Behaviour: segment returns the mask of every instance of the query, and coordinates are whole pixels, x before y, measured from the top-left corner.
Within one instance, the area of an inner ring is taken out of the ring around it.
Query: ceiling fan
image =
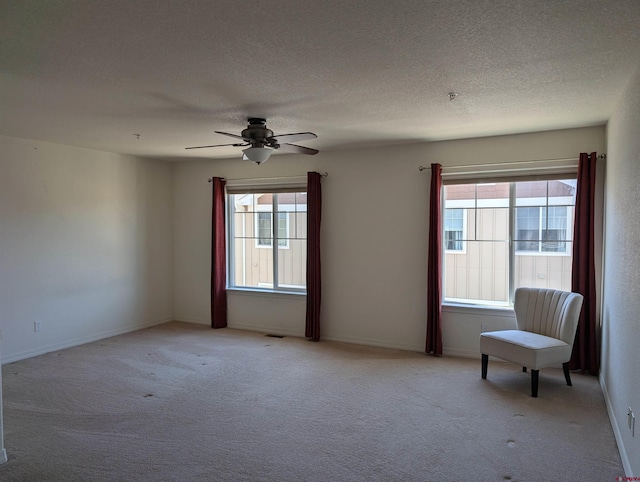
[[[276,149],[285,152],[313,155],[318,154],[318,150],[289,143],[295,141],[302,141],[317,138],[316,134],[308,132],[274,135],[273,131],[266,127],[266,119],[262,118],[249,118],[247,127],[239,135],[216,131],[216,133],[239,139],[243,142],[227,144],[187,147],[186,149],[196,149],[227,146],[239,147],[250,146],[243,150],[243,159],[252,161],[258,164],[265,162]]]

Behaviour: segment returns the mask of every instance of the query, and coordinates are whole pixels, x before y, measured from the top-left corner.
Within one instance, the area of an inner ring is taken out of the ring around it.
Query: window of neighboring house
[[[465,225],[464,221],[465,217],[465,213],[464,209],[456,208],[447,208],[444,213],[444,238],[445,250],[450,251],[456,251],[460,252],[464,249],[463,244]]]
[[[443,231],[444,256],[443,273],[444,301],[472,304],[507,306],[511,304],[515,288],[522,286],[541,287],[571,290],[571,258],[576,179],[459,184],[446,184],[444,188]],[[464,220],[461,230],[459,218]]]
[[[271,247],[273,238],[273,228],[272,224],[273,216],[273,212],[258,212],[256,216],[258,237],[257,240],[257,246],[262,247]],[[289,214],[286,212],[277,212],[278,226],[278,246],[281,248],[286,248],[289,246],[288,241],[288,230]]]
[[[234,288],[265,290],[302,292],[306,291],[306,247],[307,195],[303,188],[295,191],[290,189],[270,192],[238,192],[237,189],[228,194],[228,226],[229,246],[228,266],[229,287]]]
[[[550,252],[567,253],[567,223],[570,207],[566,206],[546,206],[544,207],[530,207],[516,208],[516,248],[516,252]]]

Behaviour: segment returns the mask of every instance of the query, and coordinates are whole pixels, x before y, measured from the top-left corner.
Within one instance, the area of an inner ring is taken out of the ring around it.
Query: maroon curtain
[[[321,175],[316,172],[308,172],[307,179],[307,270],[306,274],[307,288],[307,296],[305,335],[313,341],[320,341],[320,317],[321,295],[321,268],[320,245],[320,234],[322,199],[321,190]]]
[[[212,216],[212,240],[211,263],[211,324],[212,328],[223,328],[227,326],[227,307],[226,284],[226,245],[225,222],[225,179],[215,177],[212,179],[213,191]]]
[[[431,164],[430,210],[429,222],[428,262],[427,285],[427,327],[425,352],[438,356],[442,356],[441,308],[442,292],[442,229],[441,208],[441,191],[442,183],[441,174],[442,168],[440,164]]]
[[[579,161],[575,210],[572,275],[572,291],[582,294],[584,298],[583,305],[578,325],[571,358],[569,364],[570,369],[587,371],[593,375],[598,375],[599,366],[596,330],[596,284],[594,250],[594,219],[596,168],[596,152],[589,154],[581,152]]]

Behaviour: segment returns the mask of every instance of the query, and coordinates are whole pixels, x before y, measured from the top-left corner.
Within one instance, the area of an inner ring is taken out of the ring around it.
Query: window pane
[[[305,211],[306,213],[307,199],[307,193],[305,192],[296,192],[295,195],[296,205],[300,207],[299,211]]]
[[[474,206],[476,194],[476,184],[456,184],[452,185],[444,185],[444,193],[445,201],[468,201],[466,205],[469,206]]]
[[[554,289],[558,289],[566,291],[571,291],[572,258],[569,254],[564,256],[552,255],[545,255],[533,253],[522,253],[515,257],[514,276],[514,289],[520,287],[534,287]],[[571,242],[566,243],[567,252],[571,253]]]
[[[575,199],[577,183],[577,179],[567,180],[549,181],[548,186],[548,205],[566,205],[575,206]]]
[[[306,211],[304,212],[300,212],[296,213],[294,217],[295,221],[295,225],[294,232],[292,236],[296,239],[302,239],[307,240],[307,215]]]
[[[445,216],[444,220],[445,224],[445,230],[457,230],[462,231],[463,223],[463,209],[445,209]]]
[[[444,194],[445,212],[450,209],[453,210],[457,209],[466,210],[467,214],[467,223],[463,230],[463,234],[466,239],[476,239],[475,225],[476,219],[475,209],[476,205],[476,184],[461,184],[459,185],[446,185],[444,188]]]
[[[510,183],[487,183],[444,186],[445,204],[443,212],[443,238],[446,249],[444,255],[444,300],[489,305],[508,304],[512,295],[509,291],[509,285],[553,288],[571,290],[571,246],[576,180],[557,180],[551,181],[533,181]],[[457,210],[463,211],[465,215],[463,238],[459,240],[459,225],[455,215]],[[463,245],[464,251],[454,251],[460,241]],[[509,195],[514,192],[514,205]],[[510,260],[514,260],[515,265],[510,269]],[[514,280],[509,279],[510,273],[514,273]],[[510,245],[509,239],[515,240]]]
[[[306,281],[306,192],[284,192],[282,193],[258,193],[229,195],[229,233],[230,237],[229,276],[231,286],[250,288],[304,290]],[[277,249],[273,249],[274,233],[277,238]]]
[[[477,209],[475,213],[476,219],[476,240],[495,241],[508,241],[509,237],[509,211],[508,207],[495,207],[487,208]]]
[[[281,193],[277,194],[277,207],[279,214],[279,228],[278,235],[280,239],[288,238],[289,239],[306,239],[306,225],[307,197],[305,192],[293,192],[291,193]],[[279,247],[287,246],[286,242],[279,241]]]
[[[482,184],[477,184],[477,191],[478,207],[486,208],[489,207],[507,207],[509,202],[510,192],[510,183],[484,183]]]
[[[239,211],[234,213],[234,225],[238,227],[238,231],[236,234],[236,238],[243,238],[247,236],[246,229],[249,224],[251,227],[251,232],[247,235],[252,236],[253,228],[253,213],[247,213],[243,211]]]
[[[257,218],[258,222],[257,226],[258,240],[257,244],[260,246],[272,246],[272,212],[257,212],[258,217]]]
[[[234,256],[233,260],[234,264],[233,278],[235,282],[235,286],[242,287],[268,288],[273,287],[273,273],[272,248],[264,248],[256,249],[255,240],[253,239],[236,239],[234,243]]]
[[[446,250],[459,251],[463,250],[464,213],[464,209],[445,209],[444,222],[444,244]]]
[[[567,208],[563,206],[559,207],[551,206],[543,210],[543,219],[542,250],[549,252],[566,252],[566,242],[564,242],[567,238]]]
[[[509,300],[508,265],[508,259],[509,253],[508,242],[468,241],[465,255],[445,252],[444,275],[444,295],[446,300],[451,301],[468,302],[495,305],[506,305]]]
[[[286,213],[278,212],[278,246],[283,247],[288,246],[289,237],[288,230],[288,214]]]
[[[516,251],[531,251],[538,252],[540,249],[540,207],[522,207],[515,210],[516,215],[515,218],[516,222],[514,239]]]
[[[569,216],[575,199],[575,180],[519,182],[515,184],[516,198],[516,205],[521,207],[516,208],[516,229],[514,235],[516,252],[552,252],[567,253],[567,245],[565,241],[569,240],[570,234],[568,230],[570,220]],[[571,210],[566,208],[571,206]]]
[[[282,249],[278,250],[278,287],[288,289],[302,289],[306,288],[306,248],[307,244],[306,240],[290,240],[288,247],[289,249]]]
[[[515,183],[515,206],[541,206],[547,204],[547,197],[548,181],[528,181],[526,182],[519,182]]]

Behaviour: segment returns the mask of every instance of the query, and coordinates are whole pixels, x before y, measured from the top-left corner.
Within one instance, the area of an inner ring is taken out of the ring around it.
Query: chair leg
[[[572,386],[572,384],[569,371],[569,362],[565,362],[567,363],[563,363],[563,370],[566,382],[568,386]]]
[[[488,355],[484,354],[482,354],[482,379],[486,379],[487,377],[488,359]]]
[[[526,373],[527,372],[527,368],[528,367],[524,366],[522,367],[522,371]]]
[[[531,373],[531,385],[532,397],[536,398],[538,395],[538,388],[539,374],[539,370],[532,370]]]

